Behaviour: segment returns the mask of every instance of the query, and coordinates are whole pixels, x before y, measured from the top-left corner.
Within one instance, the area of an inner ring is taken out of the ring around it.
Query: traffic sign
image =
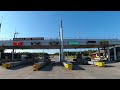
[[[79,43],[80,42],[74,41],[69,41],[69,45],[78,45]]]

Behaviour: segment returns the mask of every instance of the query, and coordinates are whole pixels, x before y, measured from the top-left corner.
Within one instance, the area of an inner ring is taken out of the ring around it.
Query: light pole
[[[17,33],[15,28],[14,38],[17,38],[17,34],[19,34],[18,31]],[[16,54],[16,50],[15,48],[15,52]]]
[[[14,38],[17,38],[17,34],[19,34],[19,33],[15,31],[14,36]]]
[[[1,28],[3,17],[4,16],[2,16],[0,24],[0,31],[1,33]]]
[[[60,30],[60,40],[61,44],[60,51],[61,58],[60,58],[62,63],[63,62],[65,61],[64,58],[64,52],[63,41],[64,43],[63,38],[63,28],[62,24],[62,20],[61,18]]]
[[[12,60],[14,60],[14,49],[13,47],[12,56]],[[17,36],[17,34],[20,34],[15,31],[14,36],[15,39]],[[15,36],[16,36],[16,37],[15,38]]]
[[[80,32],[76,32],[78,33],[78,40],[80,38],[80,36],[79,38]]]

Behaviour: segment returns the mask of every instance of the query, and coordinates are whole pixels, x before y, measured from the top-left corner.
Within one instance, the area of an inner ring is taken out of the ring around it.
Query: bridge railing
[[[118,38],[114,37],[64,37],[64,39],[114,39],[118,40]]]
[[[107,39],[107,40],[109,39],[112,40],[110,39],[115,40],[120,40],[120,39],[112,37],[63,37],[63,39]],[[54,39],[59,40],[59,37],[44,37],[44,40],[56,40]],[[0,42],[1,41],[13,40],[13,38],[0,38]]]
[[[120,39],[111,37],[63,37],[63,39],[98,39],[96,40],[102,39],[107,40],[105,39],[110,40],[108,39],[112,40],[110,39],[115,40],[120,40]],[[52,38],[47,38],[49,37],[45,38],[47,37],[43,38],[46,40],[55,40],[53,39],[59,40],[59,38],[58,37],[54,38],[56,37]]]
[[[57,38],[52,38],[44,37],[44,40],[55,40],[53,39],[59,40],[59,38],[55,37]]]
[[[0,38],[0,41],[5,41],[14,40],[12,38]]]

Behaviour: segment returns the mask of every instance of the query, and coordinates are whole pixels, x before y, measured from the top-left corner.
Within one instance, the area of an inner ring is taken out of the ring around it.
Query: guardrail
[[[23,60],[21,61],[9,62],[2,63],[2,67],[6,68],[7,69],[18,66],[22,65],[31,64],[35,62],[32,60],[33,61],[29,60]]]

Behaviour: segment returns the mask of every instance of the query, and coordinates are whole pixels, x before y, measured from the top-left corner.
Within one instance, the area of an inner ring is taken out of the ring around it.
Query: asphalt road
[[[73,70],[68,70],[63,66],[59,64],[59,60],[58,57],[54,57],[53,59],[52,57],[52,63],[51,63],[48,65],[40,69],[40,71],[33,71],[33,67],[31,65],[29,66],[20,66],[9,70],[9,69],[2,68],[0,65],[0,79],[120,79],[120,63],[109,63],[108,62],[107,67],[98,67],[91,65],[78,65],[77,63],[73,63]]]

